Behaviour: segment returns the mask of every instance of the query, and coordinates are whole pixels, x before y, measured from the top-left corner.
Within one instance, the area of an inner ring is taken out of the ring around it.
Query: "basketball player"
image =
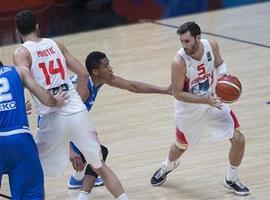
[[[25,199],[23,200],[30,199],[44,200],[44,181],[42,167],[38,156],[38,152],[32,136],[29,130],[29,126],[26,111],[24,93],[24,86],[45,105],[53,107],[63,105],[65,101],[68,97],[66,93],[63,93],[54,97],[35,82],[30,75],[28,69],[24,67],[17,68],[13,66],[3,66],[0,60],[0,186],[1,184],[1,179],[3,174],[8,174],[11,194],[13,200]]]
[[[23,44],[15,50],[13,57],[14,64],[18,66],[24,66],[28,67],[34,79],[44,88],[53,94],[57,94],[61,91],[67,91],[70,97],[68,102],[60,108],[54,109],[50,109],[37,99],[34,98],[38,116],[42,116],[39,121],[39,128],[37,131],[37,137],[35,138],[37,145],[42,166],[46,176],[54,176],[61,175],[68,161],[68,147],[70,140],[79,148],[85,157],[86,161],[92,165],[97,173],[104,179],[107,189],[111,192],[113,196],[119,200],[127,200],[128,198],[119,180],[109,167],[100,159],[100,145],[94,125],[87,112],[86,107],[81,100],[88,96],[87,89],[88,73],[84,66],[74,58],[62,44],[46,38],[40,38],[38,35],[38,25],[35,15],[29,10],[24,10],[16,14],[16,26],[22,40]],[[78,75],[77,89],[78,93],[68,77],[67,68]],[[77,132],[78,129],[82,131]]]
[[[91,109],[95,101],[97,94],[101,87],[105,84],[121,89],[127,90],[131,92],[138,93],[149,93],[170,94],[171,87],[163,88],[141,82],[127,80],[113,74],[112,68],[107,57],[105,53],[101,52],[94,51],[89,54],[86,59],[85,64],[87,68],[89,74],[88,87],[90,94],[89,98],[84,102],[88,110]],[[83,180],[84,172],[78,172],[83,169],[84,169],[85,159],[83,155],[75,145],[71,143],[72,144],[71,153],[70,159],[74,167],[75,171],[68,184],[69,188],[80,188],[83,181],[82,189],[79,195],[78,200],[84,200],[88,199],[89,194],[92,188],[94,183],[98,185],[102,184],[102,180],[95,181],[98,176],[91,167],[92,166],[88,165],[85,171],[85,176]],[[105,160],[108,154],[108,150],[105,146],[101,146],[103,158]],[[75,75],[71,79],[74,84],[76,83],[77,76]]]
[[[162,185],[165,181],[168,174],[178,166],[181,155],[186,151],[188,147],[198,143],[206,127],[212,132],[214,141],[229,140],[231,143],[231,148],[229,154],[229,167],[224,182],[225,187],[233,191],[238,195],[245,195],[249,194],[249,189],[240,182],[237,173],[237,169],[240,164],[244,154],[245,143],[245,139],[239,128],[239,124],[236,117],[228,105],[221,102],[213,93],[213,84],[216,74],[219,76],[227,72],[227,68],[219,52],[218,44],[214,41],[210,41],[205,39],[201,39],[201,31],[199,26],[193,22],[187,22],[179,27],[177,32],[183,47],[176,54],[172,62],[171,70],[173,94],[175,98],[176,134],[176,141],[171,147],[167,159],[161,164],[161,168],[156,171],[151,179],[151,184],[155,186]]]

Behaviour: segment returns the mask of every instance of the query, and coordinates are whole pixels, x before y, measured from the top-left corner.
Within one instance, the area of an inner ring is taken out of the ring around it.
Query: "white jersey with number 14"
[[[86,109],[86,108],[81,99],[70,80],[67,70],[66,62],[64,57],[56,42],[50,39],[43,38],[38,42],[31,41],[27,41],[22,45],[30,52],[31,56],[32,62],[30,70],[33,77],[37,82],[40,85],[47,90],[48,90],[53,94],[57,94],[61,90],[68,91],[70,97],[68,102],[60,108],[51,108],[44,105],[40,103],[38,99],[34,97],[36,109],[39,115],[55,112],[66,115],[72,114]]]

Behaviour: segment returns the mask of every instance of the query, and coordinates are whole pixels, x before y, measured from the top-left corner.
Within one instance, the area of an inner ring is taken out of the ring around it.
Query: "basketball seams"
[[[227,92],[223,90],[219,89],[219,87],[216,87],[216,90],[215,90],[217,94],[220,93],[222,93],[229,96],[238,97],[239,95],[228,92]]]
[[[219,80],[218,83],[225,84],[226,86],[226,84],[231,86],[238,90],[239,92],[240,93],[241,93],[241,89],[236,85],[235,84],[225,80]]]
[[[222,101],[226,103],[233,103],[238,100],[242,92],[242,88],[241,83],[238,79],[238,78],[232,75],[225,75],[221,77],[217,80],[217,81],[215,89],[216,95],[221,98]]]

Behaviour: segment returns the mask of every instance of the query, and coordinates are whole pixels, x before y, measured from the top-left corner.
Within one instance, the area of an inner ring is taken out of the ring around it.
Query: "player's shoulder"
[[[172,61],[171,65],[175,67],[184,67],[186,66],[186,62],[184,56],[178,53],[176,53]]]
[[[22,45],[20,45],[20,46],[16,48],[13,54],[15,55],[13,56],[25,56],[29,54],[29,52],[26,47],[25,47]]]
[[[210,39],[212,40],[207,39],[207,41],[208,41],[210,45],[213,50],[214,51],[218,50],[218,44],[216,40]]]

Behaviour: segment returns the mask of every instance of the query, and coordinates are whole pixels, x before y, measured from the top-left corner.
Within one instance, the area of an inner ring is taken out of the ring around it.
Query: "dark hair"
[[[196,37],[196,36],[201,34],[201,31],[199,25],[194,22],[187,22],[183,24],[178,28],[177,33],[177,34],[181,35],[179,34],[183,34],[189,31],[191,35],[192,36]]]
[[[3,64],[1,60],[0,61],[0,66],[3,66]]]
[[[106,54],[102,52],[96,51],[94,51],[90,53],[87,57],[85,63],[87,69],[89,74],[91,75],[93,70],[93,69],[97,69],[101,63],[100,59],[106,58]]]
[[[37,22],[38,23],[36,18],[33,12],[29,10],[24,10],[19,12],[16,14],[15,23],[16,21],[16,26],[18,30],[22,35],[26,35],[31,33],[31,32],[35,31],[36,27]]]

